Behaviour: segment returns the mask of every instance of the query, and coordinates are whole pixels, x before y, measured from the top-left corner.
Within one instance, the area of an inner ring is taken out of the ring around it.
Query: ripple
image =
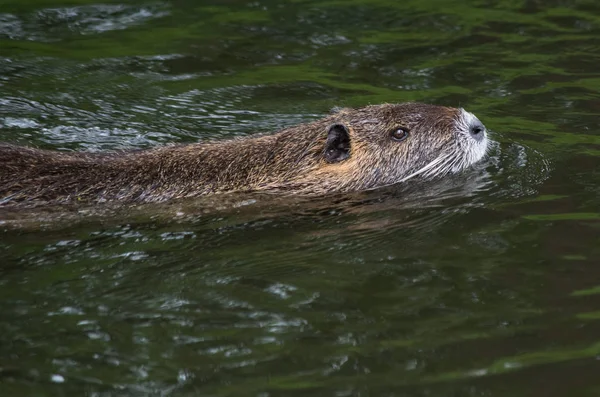
[[[154,2],[141,5],[109,4],[86,5],[60,8],[46,8],[30,14],[20,15],[0,13],[0,35],[13,40],[25,40],[45,42],[51,42],[61,40],[74,34],[85,35],[96,34],[127,29],[147,22],[151,20],[162,18],[170,14],[168,4]]]
[[[12,39],[17,39],[24,36],[23,25],[21,20],[17,16],[10,14],[0,13],[0,38],[3,36]]]
[[[3,127],[8,128],[30,129],[35,128],[39,128],[40,124],[34,120],[23,118],[4,117],[6,118],[0,119],[0,121],[3,125]]]
[[[51,382],[56,383],[64,383],[65,381],[65,377],[59,374],[52,374],[50,378]]]
[[[536,149],[527,146],[510,140],[509,142],[501,145],[496,143],[492,146],[491,153],[485,164],[488,166],[488,172],[494,175],[494,179],[501,179],[505,182],[500,185],[489,185],[489,189],[492,196],[500,199],[508,197],[514,198],[518,198],[536,195],[539,191],[539,187],[550,177],[553,168],[550,159]]]

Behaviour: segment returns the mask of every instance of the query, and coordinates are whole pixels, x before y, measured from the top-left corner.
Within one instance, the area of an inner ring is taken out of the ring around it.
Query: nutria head
[[[322,156],[322,165],[317,172],[320,178],[333,179],[340,183],[340,190],[356,190],[373,188],[401,182],[416,176],[440,176],[465,169],[482,158],[486,153],[488,141],[485,127],[474,115],[462,109],[414,103],[404,103],[369,106],[357,109],[337,109],[334,114],[327,118],[326,139]]]

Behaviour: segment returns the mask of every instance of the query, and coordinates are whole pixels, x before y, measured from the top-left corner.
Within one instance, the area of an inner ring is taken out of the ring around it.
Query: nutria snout
[[[60,152],[21,147],[7,144],[0,144],[0,205],[32,205],[73,202],[103,202],[108,201],[153,202],[179,198],[239,191],[266,191],[288,194],[318,194],[364,190],[402,182],[415,177],[431,177],[461,171],[484,157],[488,144],[486,129],[479,119],[463,109],[413,103],[375,105],[354,109],[343,108],[317,121],[287,128],[272,134],[215,142],[166,146],[147,150],[104,153]]]

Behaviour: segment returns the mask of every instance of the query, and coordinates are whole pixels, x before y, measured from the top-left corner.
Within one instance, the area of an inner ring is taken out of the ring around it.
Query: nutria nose
[[[484,138],[486,129],[484,125],[479,120],[475,118],[475,119],[471,121],[471,123],[469,127],[469,133],[476,141],[480,141]]]

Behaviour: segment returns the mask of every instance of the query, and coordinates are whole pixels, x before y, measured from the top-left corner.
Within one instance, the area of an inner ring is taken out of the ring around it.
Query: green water
[[[97,150],[150,147],[159,144],[241,136],[316,119],[333,107],[414,100],[467,108],[484,121],[496,143],[484,163],[454,178],[352,195],[303,200],[254,196],[90,212],[20,214],[4,210],[0,215],[0,396],[600,396],[600,3],[593,1],[560,0],[450,1],[191,1],[145,1],[0,0],[0,141],[64,150]]]

